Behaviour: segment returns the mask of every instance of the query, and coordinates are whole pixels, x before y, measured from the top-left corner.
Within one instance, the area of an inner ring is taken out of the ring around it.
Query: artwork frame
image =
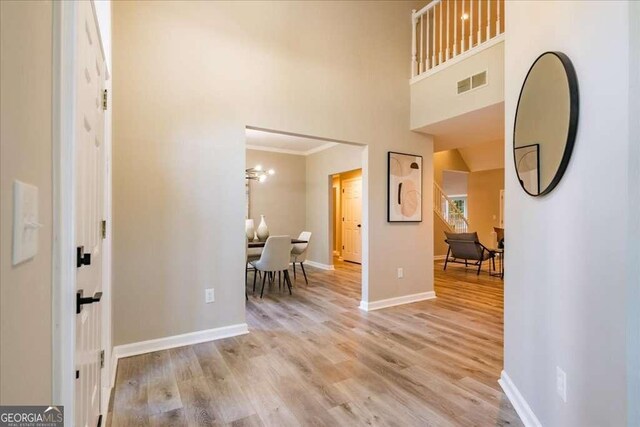
[[[399,152],[389,151],[387,158],[387,222],[394,223],[420,223],[423,219],[423,156]]]

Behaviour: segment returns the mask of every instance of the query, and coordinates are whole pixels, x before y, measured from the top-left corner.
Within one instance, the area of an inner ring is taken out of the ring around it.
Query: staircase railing
[[[436,214],[440,216],[443,221],[448,224],[451,230],[457,232],[466,232],[470,229],[469,224],[464,214],[452,200],[447,196],[439,185],[435,181],[433,186],[434,194],[434,210]]]
[[[504,33],[504,20],[502,16],[504,9],[504,0],[433,0],[420,10],[412,13],[413,38],[412,43],[412,77],[417,77],[479,46],[484,45]]]

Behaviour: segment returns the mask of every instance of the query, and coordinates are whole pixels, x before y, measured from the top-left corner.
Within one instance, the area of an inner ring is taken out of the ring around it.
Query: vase
[[[255,231],[254,220],[252,219],[247,219],[245,222],[245,231],[248,241],[253,241],[255,237]]]
[[[261,215],[261,220],[259,225],[257,229],[257,234],[258,240],[262,242],[266,241],[269,236],[269,232],[267,224],[266,224],[264,215]]]

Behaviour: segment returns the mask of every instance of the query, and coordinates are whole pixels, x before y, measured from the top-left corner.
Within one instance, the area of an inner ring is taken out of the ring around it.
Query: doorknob
[[[361,228],[361,224],[358,224],[357,227],[360,228]]]
[[[83,297],[83,289],[77,291],[76,296],[76,314],[80,313],[82,309],[82,305],[89,304],[100,301],[102,296],[102,292],[96,292],[93,297]]]

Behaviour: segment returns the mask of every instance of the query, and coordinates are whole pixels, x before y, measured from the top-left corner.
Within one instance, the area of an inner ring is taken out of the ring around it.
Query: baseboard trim
[[[325,270],[335,270],[335,267],[332,265],[325,264],[314,261],[308,260],[307,260],[303,262],[306,265]]]
[[[435,255],[434,257],[434,261],[444,260],[446,259],[446,255]]]
[[[510,378],[507,373],[503,370],[500,378],[498,382],[504,391],[520,418],[523,423],[526,427],[542,427],[542,425],[524,398]]]
[[[406,304],[437,298],[434,291],[428,291],[430,292],[425,292],[387,299],[370,302],[362,301],[361,300],[359,308],[364,311],[370,311]]]
[[[115,379],[117,368],[118,360],[122,358],[178,347],[242,335],[248,333],[248,325],[245,323],[233,325],[177,335],[162,338],[116,346],[113,348],[112,387],[115,383]]]

